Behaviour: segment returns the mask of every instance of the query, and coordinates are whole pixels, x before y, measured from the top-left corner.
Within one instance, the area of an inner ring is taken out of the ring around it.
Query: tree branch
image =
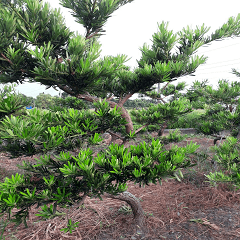
[[[168,82],[164,87],[162,90],[162,91],[165,90],[165,89],[168,85],[170,82]]]
[[[165,104],[166,102],[167,101],[163,100],[164,99],[160,97],[155,99],[160,100]]]
[[[123,142],[125,139],[126,138],[119,136],[121,135],[119,135],[108,130],[106,132],[110,133],[110,134],[115,136],[122,140]]]
[[[99,33],[99,28],[98,30],[90,35],[85,37],[87,39],[89,39],[93,37]]]
[[[127,100],[134,94],[132,93],[128,93],[124,98],[119,101],[118,106],[121,106],[122,107]]]
[[[14,65],[11,60],[10,60],[2,53],[1,52],[1,56],[12,65]]]
[[[71,90],[70,89],[70,88],[66,86],[62,86],[61,84],[57,84],[57,88],[58,87],[65,92],[71,95],[72,96],[76,96],[76,94]]]
[[[150,124],[146,124],[144,125],[135,131],[135,135],[136,134],[141,131],[144,127],[148,126]]]
[[[113,94],[107,98],[107,101],[109,101],[113,99],[114,95]]]

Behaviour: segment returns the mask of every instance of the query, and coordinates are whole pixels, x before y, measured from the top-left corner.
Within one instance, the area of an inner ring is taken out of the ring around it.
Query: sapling
[[[231,184],[232,185],[237,189],[239,189],[240,187],[240,145],[237,139],[233,137],[228,137],[223,143],[218,146],[214,146],[213,149],[215,153],[213,160],[219,164],[221,170],[217,171],[213,173],[211,172],[207,175],[206,176],[212,184],[215,184],[219,182],[226,182]]]

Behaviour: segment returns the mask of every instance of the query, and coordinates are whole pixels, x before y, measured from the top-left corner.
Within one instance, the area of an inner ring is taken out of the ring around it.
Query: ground
[[[184,171],[184,179],[180,182],[172,179],[156,185],[152,184],[143,188],[128,182],[128,191],[135,195],[139,199],[145,213],[146,224],[148,232],[141,237],[134,234],[132,220],[133,216],[129,207],[123,202],[103,197],[103,201],[96,199],[87,198],[81,208],[74,207],[69,210],[67,215],[44,221],[39,221],[39,217],[35,216],[37,209],[32,207],[28,222],[28,228],[24,228],[22,224],[15,229],[12,224],[7,226],[4,236],[8,239],[33,240],[54,239],[94,239],[98,240],[135,239],[180,239],[185,240],[189,239],[194,240],[207,239],[240,239],[240,191],[233,191],[230,185],[224,184],[220,184],[217,186],[211,186],[208,182],[204,174],[214,170],[211,158],[212,154],[209,147],[213,145],[213,139],[200,136],[192,136],[176,144],[182,147],[191,141],[201,145],[198,150],[198,154],[194,156],[196,166],[190,169]],[[4,152],[0,152],[0,161],[1,167],[6,169],[7,173],[17,171],[16,164],[20,164],[22,160],[27,160],[34,161],[34,157],[11,158]],[[78,229],[71,234],[66,234],[59,230],[66,227],[68,218],[80,223]],[[138,142],[143,139],[137,139]],[[165,147],[169,148],[170,144]]]

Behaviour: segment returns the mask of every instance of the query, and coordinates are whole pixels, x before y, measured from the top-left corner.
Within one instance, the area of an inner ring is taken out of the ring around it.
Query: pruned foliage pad
[[[126,190],[126,181],[132,181],[139,184],[140,186],[151,183],[156,183],[167,177],[171,177],[180,179],[182,175],[180,169],[191,165],[188,155],[194,152],[199,147],[195,144],[190,144],[185,147],[179,147],[175,146],[169,150],[165,150],[159,140],[154,140],[149,145],[144,142],[136,146],[132,146],[128,148],[112,144],[108,149],[99,153],[97,157],[93,158],[93,153],[90,149],[82,150],[77,156],[73,156],[67,152],[63,152],[54,158],[48,155],[44,155],[37,159],[35,164],[24,162],[21,167],[29,173],[25,175],[18,174],[14,175],[10,178],[5,178],[4,182],[0,184],[0,208],[1,212],[8,212],[10,219],[14,219],[19,224],[26,221],[30,207],[36,204],[38,207],[43,205],[41,213],[44,218],[54,217],[59,214],[56,210],[57,205],[64,207],[70,206],[79,202],[86,196],[93,196],[101,198],[104,193],[116,195]],[[12,216],[11,212],[14,207],[20,210]],[[45,204],[54,204],[49,207]]]

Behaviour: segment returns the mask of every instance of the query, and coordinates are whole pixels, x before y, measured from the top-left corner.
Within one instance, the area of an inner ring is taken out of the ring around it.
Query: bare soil
[[[138,236],[134,233],[133,216],[129,207],[123,202],[103,197],[103,200],[86,198],[83,208],[76,206],[70,209],[67,215],[58,217],[45,221],[40,221],[40,218],[34,215],[38,211],[33,207],[31,210],[28,222],[28,228],[24,228],[23,224],[16,228],[11,224],[8,225],[4,234],[7,239],[35,240],[54,239],[52,240],[79,239],[113,240],[120,239],[150,239],[154,240],[159,239],[205,240],[216,239],[240,239],[240,191],[234,191],[228,184],[220,184],[217,186],[210,186],[204,174],[214,171],[210,148],[213,144],[213,139],[200,137],[192,137],[176,144],[183,147],[191,141],[195,142],[200,145],[197,155],[193,156],[193,160],[197,165],[191,169],[184,170],[184,179],[180,182],[172,179],[156,185],[152,184],[143,188],[128,182],[128,191],[138,197],[145,213],[146,224],[148,231],[145,236]],[[16,166],[23,160],[34,161],[34,157],[26,157],[12,158],[5,152],[0,152],[0,165],[2,169],[5,168],[7,173],[20,172]],[[71,234],[59,230],[67,226],[67,218],[71,218],[75,222],[79,222],[79,227]],[[165,148],[169,148],[173,144],[168,144]],[[129,142],[128,144],[136,144],[136,142]],[[144,139],[137,139],[137,143],[142,140]]]

